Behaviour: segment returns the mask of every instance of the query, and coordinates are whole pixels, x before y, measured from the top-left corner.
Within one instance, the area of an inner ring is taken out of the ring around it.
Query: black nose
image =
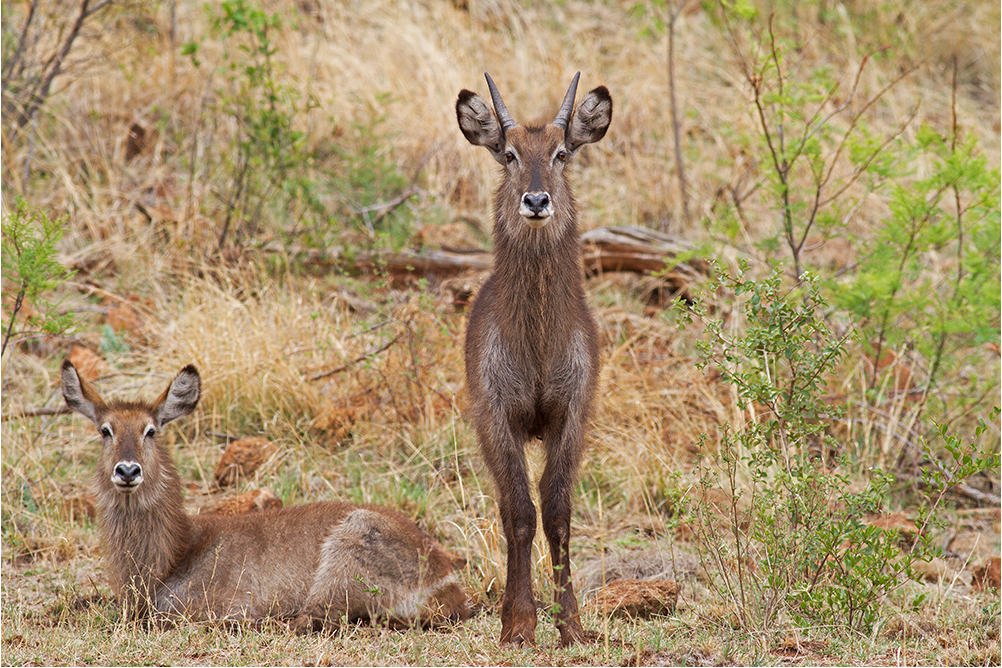
[[[548,193],[544,191],[540,192],[528,192],[523,195],[523,202],[526,207],[535,214],[538,214],[548,207],[550,203],[550,199]]]
[[[115,473],[125,484],[130,484],[142,475],[142,471],[141,466],[137,463],[123,463],[116,464]]]

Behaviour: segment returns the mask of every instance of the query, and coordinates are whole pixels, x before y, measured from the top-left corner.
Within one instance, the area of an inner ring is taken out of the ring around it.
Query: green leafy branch
[[[71,278],[74,273],[56,260],[56,246],[63,237],[66,216],[52,219],[44,211],[31,207],[23,198],[16,198],[14,208],[4,220],[2,231],[2,261],[4,282],[12,285],[16,296],[9,312],[4,308],[7,324],[0,355],[4,354],[21,317],[28,329],[18,332],[37,331],[56,335],[69,327],[73,319],[73,315],[57,312],[58,303],[49,302],[48,294]],[[21,313],[29,303],[34,308],[29,316]]]
[[[785,243],[792,259],[791,276],[797,280],[806,271],[805,255],[841,231],[856,212],[864,199],[895,171],[895,153],[889,150],[912,121],[918,107],[891,133],[877,139],[870,135],[863,120],[875,104],[913,70],[905,71],[865,101],[857,102],[862,74],[880,48],[864,55],[848,88],[844,88],[827,67],[813,67],[806,75],[798,73],[796,63],[787,62],[787,51],[796,53],[778,33],[771,15],[764,27],[758,14],[746,3],[721,1],[716,16],[725,31],[743,77],[751,93],[757,131],[755,139],[765,157],[757,165],[773,207],[781,220],[778,232],[761,243],[766,252],[775,252]],[[837,127],[834,119],[842,117],[844,128]],[[863,185],[863,193],[854,191],[856,185]]]

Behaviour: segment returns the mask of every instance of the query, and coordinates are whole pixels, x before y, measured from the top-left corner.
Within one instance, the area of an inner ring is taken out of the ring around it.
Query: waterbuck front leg
[[[563,360],[554,367],[543,401],[548,418],[543,437],[546,454],[546,464],[539,483],[543,528],[549,545],[554,579],[555,624],[560,634],[562,647],[584,640],[586,636],[580,620],[577,601],[571,580],[569,542],[572,507],[571,496],[584,447],[584,431],[597,381],[597,347],[594,343],[596,337],[593,326],[579,331],[572,336]]]
[[[582,449],[582,407],[572,405],[565,420],[554,420],[544,437],[546,449],[546,464],[539,483],[543,528],[550,550],[554,582],[555,624],[560,634],[561,645],[565,647],[585,639],[585,633],[580,620],[577,601],[570,575],[571,568],[569,547],[572,507],[571,496]]]
[[[531,499],[524,449],[528,434],[515,432],[505,421],[484,428],[479,435],[487,466],[495,482],[497,502],[507,545],[507,573],[501,612],[502,627],[500,641],[517,645],[535,644],[536,606],[532,586],[532,568],[531,551],[536,529],[536,508]]]

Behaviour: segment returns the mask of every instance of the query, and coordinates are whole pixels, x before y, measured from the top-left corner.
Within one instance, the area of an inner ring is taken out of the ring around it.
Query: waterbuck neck
[[[526,298],[531,303],[540,302],[558,310],[567,305],[567,299],[573,295],[583,295],[579,242],[576,218],[572,207],[565,217],[563,212],[554,215],[554,220],[544,227],[537,229],[531,228],[519,220],[505,219],[499,210],[494,227],[494,280],[504,285],[504,292],[519,300],[524,308]]]
[[[164,582],[183,557],[191,540],[192,522],[184,510],[180,479],[176,470],[172,465],[165,466],[161,463],[169,460],[166,452],[161,452],[160,465],[151,480],[147,479],[136,493],[127,495],[118,492],[106,476],[99,473],[97,481],[97,502],[101,535],[113,587],[117,592],[132,586],[149,597]]]

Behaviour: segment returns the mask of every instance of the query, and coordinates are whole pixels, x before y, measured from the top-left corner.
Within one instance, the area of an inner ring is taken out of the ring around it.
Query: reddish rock
[[[277,446],[262,437],[249,437],[231,442],[221,457],[214,472],[214,477],[219,487],[224,487],[234,483],[241,478],[245,478],[251,475],[277,450]]]
[[[268,488],[260,488],[252,491],[222,499],[217,503],[203,509],[202,514],[236,515],[251,512],[259,512],[283,507],[282,501]]]
[[[1002,557],[998,556],[991,557],[984,567],[976,569],[973,573],[972,582],[972,586],[978,590],[993,588],[997,590],[1002,589]]]
[[[868,354],[865,359],[867,376],[873,375],[875,366],[878,373],[890,374],[892,386],[887,390],[901,394],[909,394],[915,386],[911,369],[907,360],[896,352],[887,348],[883,348],[879,359],[875,360],[874,354]]]
[[[142,329],[143,324],[140,316],[134,308],[126,301],[114,300],[107,303],[105,316],[108,323],[116,333],[130,332],[134,332]]]
[[[93,380],[104,374],[109,367],[106,361],[88,348],[77,344],[73,344],[70,350],[68,357],[69,361],[73,364],[80,376],[89,381]]]
[[[321,433],[334,444],[342,443],[350,440],[357,421],[364,416],[371,415],[373,410],[371,400],[365,395],[350,398],[340,402],[327,402],[314,420],[312,425],[313,429]]]
[[[676,527],[674,532],[676,540],[683,542],[692,542],[696,540],[696,533],[689,524],[681,520]]]
[[[669,580],[615,580],[597,592],[588,605],[597,610],[598,614],[631,618],[645,618],[655,615],[671,614],[675,608],[680,588],[677,583]]]
[[[151,299],[141,299],[137,296],[133,295],[124,299],[116,298],[109,298],[105,300],[105,319],[108,325],[118,334],[135,343],[144,344],[148,342],[151,331],[149,327],[149,314],[155,310],[155,302]]]

